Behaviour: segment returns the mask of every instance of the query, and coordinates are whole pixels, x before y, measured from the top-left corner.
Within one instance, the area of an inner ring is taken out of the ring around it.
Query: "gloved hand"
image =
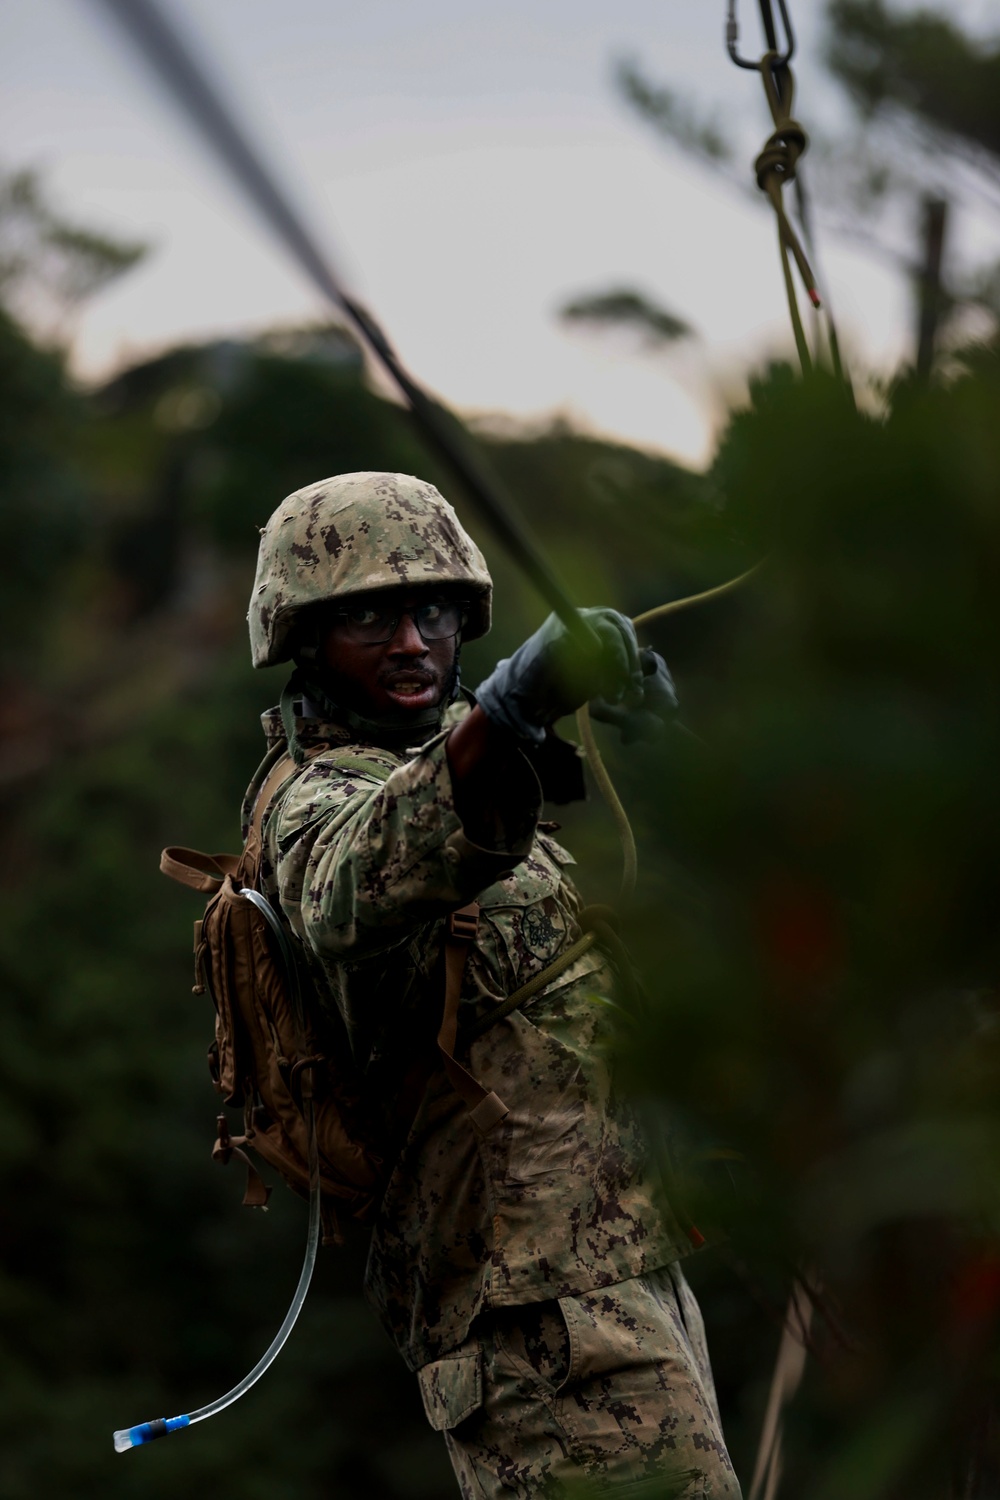
[[[582,644],[554,614],[508,659],[502,660],[476,691],[477,701],[491,721],[538,745],[544,739],[544,728],[593,698],[599,698],[609,706],[621,705],[641,711],[644,701],[644,671],[633,626],[625,616],[609,608],[593,608],[580,611],[595,638],[593,645]]]
[[[679,705],[672,677],[662,656],[649,648],[643,648],[639,655],[643,671],[642,699],[638,706],[610,702],[600,697],[590,703],[591,716],[599,721],[615,725],[620,729],[623,744],[629,745],[639,741],[654,741],[660,738]]]

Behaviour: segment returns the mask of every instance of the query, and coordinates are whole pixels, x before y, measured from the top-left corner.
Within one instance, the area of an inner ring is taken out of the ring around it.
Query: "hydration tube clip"
[[[190,1423],[190,1415],[184,1414],[172,1418],[158,1419],[114,1432],[114,1447],[117,1452],[124,1452],[187,1427]]]

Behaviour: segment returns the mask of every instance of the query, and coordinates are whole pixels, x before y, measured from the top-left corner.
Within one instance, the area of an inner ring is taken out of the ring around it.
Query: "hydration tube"
[[[297,1287],[283,1322],[263,1356],[247,1375],[225,1395],[193,1412],[169,1418],[161,1418],[116,1431],[113,1435],[115,1451],[121,1453],[184,1429],[220,1412],[232,1404],[248,1391],[272,1365],[286,1342],[298,1318],[311,1282],[320,1239],[321,1203],[319,1156],[313,1102],[310,1091],[303,1099],[303,1112],[306,1126],[309,1179],[309,1212],[305,1256]],[[274,933],[287,970],[294,1009],[302,1033],[302,1006],[295,960],[285,933],[271,906],[259,892],[244,888],[239,892],[261,912]]]

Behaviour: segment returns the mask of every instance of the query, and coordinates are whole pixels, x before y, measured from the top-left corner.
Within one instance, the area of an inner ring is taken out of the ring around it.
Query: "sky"
[[[698,98],[707,116],[746,148],[747,171],[769,128],[759,81],[731,66],[723,46],[724,0],[410,0],[170,0],[170,6],[359,296],[373,308],[416,377],[466,413],[504,412],[531,422],[560,413],[580,425],[700,464],[707,461],[725,398],[754,363],[791,347],[772,220],[764,208],[661,141],[623,103],[613,84],[616,59],[636,58],[648,74]],[[4,167],[35,166],[67,217],[152,246],[146,262],[86,307],[77,326],[74,359],[81,376],[94,379],[177,340],[240,335],[323,316],[316,295],[218,169],[116,31],[99,0],[5,0],[0,12],[0,135]],[[863,362],[887,368],[909,349],[913,321],[908,287],[895,271],[830,238],[822,244],[823,269],[848,349]],[[633,285],[690,321],[698,337],[654,358],[623,336],[597,336],[566,327],[557,311],[571,296]],[[821,0],[791,0],[800,40],[798,115],[834,133],[847,125],[843,104],[819,64]],[[957,13],[987,25],[998,6],[952,0]],[[746,48],[757,48],[756,7],[742,0]]]

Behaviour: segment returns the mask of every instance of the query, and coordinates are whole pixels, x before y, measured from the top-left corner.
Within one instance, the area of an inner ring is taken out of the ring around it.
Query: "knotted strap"
[[[220,1114],[217,1118],[217,1138],[212,1150],[212,1159],[222,1165],[227,1165],[233,1156],[239,1158],[247,1167],[247,1182],[243,1200],[243,1206],[266,1208],[272,1190],[271,1186],[265,1183],[256,1167],[241,1147],[249,1141],[246,1135],[235,1137],[231,1135],[226,1117]]]
[[[192,889],[208,894],[214,894],[225,877],[236,873],[239,862],[239,856],[224,853],[211,855],[179,846],[171,846],[161,851],[160,870],[170,878]]]

